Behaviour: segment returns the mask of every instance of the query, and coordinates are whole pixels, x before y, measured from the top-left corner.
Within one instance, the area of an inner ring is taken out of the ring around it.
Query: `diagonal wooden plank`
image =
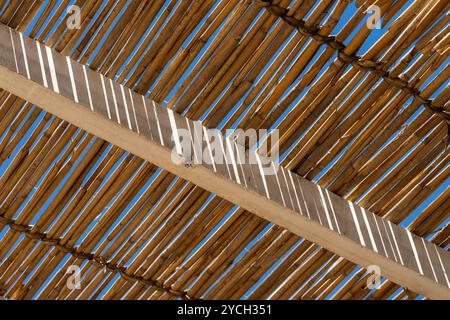
[[[173,112],[41,44],[18,33],[4,25],[0,25],[0,87],[31,102],[57,116],[212,192],[260,216],[328,249],[362,266],[379,266],[382,275],[401,285],[431,298],[450,298],[449,280],[450,254],[441,248],[362,208],[281,167],[277,168],[273,162],[252,152],[240,153],[243,149],[233,141]],[[193,153],[189,156],[195,164],[178,163],[175,151],[186,156],[186,142],[192,147]],[[214,153],[218,149],[226,152]]]

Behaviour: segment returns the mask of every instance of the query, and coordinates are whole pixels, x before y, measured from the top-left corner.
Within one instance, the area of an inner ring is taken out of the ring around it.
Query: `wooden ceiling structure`
[[[163,1],[0,1],[0,22],[161,104],[192,120],[201,119],[207,128],[280,129],[281,166],[396,224],[407,224],[407,229],[448,251],[450,240],[449,213],[449,134],[448,1],[433,0],[401,1],[218,1],[173,0]],[[0,294],[7,299],[247,299],[415,299],[419,294],[384,278],[378,290],[367,289],[368,272],[360,266],[242,208],[85,131],[8,92],[2,90],[0,114],[0,173]],[[362,49],[373,31],[365,24],[367,8],[373,4],[380,6],[384,24],[390,26],[369,49]],[[82,10],[82,28],[69,30],[65,20],[67,6],[77,4]],[[70,264],[82,267],[82,290],[70,290],[66,284]],[[357,6],[351,17],[344,14],[351,4]]]

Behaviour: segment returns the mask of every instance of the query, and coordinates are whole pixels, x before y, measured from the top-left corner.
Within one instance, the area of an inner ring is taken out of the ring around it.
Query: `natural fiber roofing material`
[[[272,5],[283,8],[291,5],[290,13],[305,26],[318,30],[325,36],[337,32],[336,39],[346,45],[345,51],[350,55],[358,52],[372,31],[383,35],[362,57],[367,60],[383,61],[383,74],[356,67],[336,57],[336,49],[307,34],[300,33],[260,2],[216,1],[78,1],[85,18],[81,30],[68,30],[62,16],[70,1],[0,1],[0,21],[28,34],[102,73],[145,93],[193,119],[202,118],[209,127],[269,128],[275,125],[281,132],[281,151],[286,153],[282,161],[294,171],[396,223],[409,222],[410,230],[449,250],[449,179],[448,124],[437,114],[423,105],[444,106],[437,112],[448,115],[448,1],[378,1],[390,30],[365,30],[365,9],[375,1],[357,1],[358,8],[345,1],[272,1]],[[1,222],[6,223],[13,217],[16,223],[2,229],[0,245],[0,279],[7,298],[188,298],[362,298],[377,299],[415,297],[413,293],[384,279],[380,290],[367,290],[366,271],[235,206],[39,110],[3,91],[1,102]],[[66,269],[71,264],[82,265],[83,291],[70,291],[66,286]],[[43,232],[66,246],[61,250],[36,238]],[[407,91],[382,77],[389,69],[389,75],[408,81]],[[125,266],[132,276],[118,277]],[[106,272],[98,261],[110,260]],[[335,31],[337,22],[348,22]]]

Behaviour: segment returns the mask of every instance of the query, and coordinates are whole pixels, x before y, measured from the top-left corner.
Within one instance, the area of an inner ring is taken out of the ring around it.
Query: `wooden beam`
[[[194,140],[195,132],[199,133],[197,124],[167,109],[39,43],[22,35],[4,25],[0,25],[0,87],[91,133],[104,139],[250,211],[259,216],[346,258],[355,263],[365,267],[374,265],[379,267],[382,275],[399,284],[429,298],[450,299],[449,279],[450,265],[450,255],[447,251],[360,207],[281,167],[271,175],[264,174],[262,163],[240,163],[231,157],[209,163],[203,163],[192,166],[180,165],[173,161],[172,151],[178,147],[180,128],[190,133],[190,139]],[[227,138],[220,137],[223,149],[237,151],[240,147]],[[267,159],[250,152],[247,159],[257,159],[264,163]],[[202,151],[211,146],[207,138],[202,144]]]

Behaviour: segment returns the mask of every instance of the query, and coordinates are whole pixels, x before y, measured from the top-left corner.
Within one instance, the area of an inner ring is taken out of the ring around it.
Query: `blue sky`
[[[431,195],[418,207],[414,210],[402,224],[404,228],[412,222],[435,198],[445,190],[450,187],[450,177]],[[176,91],[190,72],[198,62],[200,58],[204,53],[209,45],[217,34],[217,31],[209,40],[202,51],[192,63],[186,72],[182,75],[174,88],[165,99],[164,103],[170,100]],[[7,168],[11,160],[20,148],[31,134],[39,122],[43,119],[44,114],[42,111],[38,118],[21,141],[11,157],[4,162],[0,167],[0,173],[3,174]],[[389,24],[380,30],[374,30],[360,50],[360,55],[368,49],[385,33],[390,24]],[[148,186],[150,186],[161,170],[157,170],[153,176],[147,181],[145,185],[136,195],[132,202],[125,209],[118,221],[125,216],[132,206],[142,195]],[[333,34],[340,30],[348,19],[355,13],[356,9],[353,3],[351,3],[345,12],[341,20],[332,33]],[[94,51],[91,58],[88,60],[88,64],[91,62],[106,40],[110,32],[119,18],[126,8],[125,6],[114,23],[105,35],[100,43]],[[254,289],[281,263],[283,259],[280,259],[270,270],[269,269],[259,282],[254,285],[244,296],[245,297],[251,294]],[[122,72],[129,61],[154,25],[154,23],[149,26],[136,49],[125,62],[119,70],[118,75]],[[245,254],[246,250],[249,250],[255,243],[270,227],[270,224],[266,229],[262,231],[258,237],[257,237],[243,249],[241,254],[234,260],[237,261]],[[105,212],[114,201],[114,198],[106,207],[97,219],[93,221],[87,230],[76,244],[79,244]],[[288,114],[300,99],[306,94],[307,90],[304,90],[302,94],[296,99],[273,126],[274,129],[280,122],[282,117]],[[236,109],[245,98],[245,95],[228,114],[218,126],[222,127]],[[317,181],[338,159],[341,153],[312,180]],[[45,8],[43,5],[34,20],[30,25],[25,32],[25,34],[29,34],[38,18]],[[107,156],[108,148],[98,160],[97,163],[85,179],[86,181],[105,157]],[[42,213],[43,214],[53,198],[53,197],[46,202],[33,222],[34,224]],[[198,28],[192,32],[192,36],[188,37],[183,44],[183,48],[189,43]],[[205,238],[205,240],[197,246],[199,247],[219,228],[220,224]],[[213,108],[220,98],[220,97],[210,106],[209,110],[200,119],[204,119],[210,110]],[[276,56],[274,56],[267,66],[255,81],[255,83],[259,80],[264,71],[268,68]],[[67,177],[61,183],[55,191],[53,196],[62,188]],[[65,18],[61,16],[50,33],[51,34],[59,23]],[[131,70],[129,74],[132,74],[141,61],[142,57]],[[237,208],[235,206],[223,220],[227,219]],[[58,6],[61,5],[62,1],[58,0],[58,4],[49,16],[54,14]],[[211,201],[213,196],[208,198],[205,204],[199,211],[199,212]],[[117,162],[116,167],[124,160],[127,154],[124,154],[121,158],[121,160]],[[409,122],[413,120],[418,114],[419,110],[407,121]],[[106,286],[103,291],[104,294],[114,282],[111,281],[110,285]],[[327,68],[332,61],[329,61],[324,67],[320,74]],[[284,93],[283,98],[293,86],[298,82],[294,82],[288,90]],[[438,229],[448,223],[450,219],[446,219]],[[425,87],[434,78],[434,74],[424,85]],[[240,119],[241,120],[245,113],[244,113],[232,127],[236,127]],[[331,297],[340,287],[338,287],[327,297]],[[279,53],[290,38],[289,37],[277,53]],[[165,7],[164,7],[158,12],[157,16],[161,15]],[[61,262],[60,266],[62,266],[68,258],[68,256]],[[0,238],[5,234],[6,230],[5,228],[0,235]],[[350,277],[360,269],[358,268],[351,274],[347,277]],[[147,49],[152,46],[153,42],[149,42]],[[296,248],[294,245],[287,254]],[[101,10],[99,10],[93,20],[98,16]],[[436,71],[436,74],[443,70],[442,68]],[[18,211],[17,216],[23,208],[22,206]],[[303,74],[306,73],[309,67],[308,65]],[[411,0],[405,6],[409,5],[413,1]],[[107,2],[104,2],[101,8],[105,6]],[[0,8],[0,14],[4,9],[5,8]],[[72,0],[70,4],[72,4],[76,1]],[[112,230],[116,224],[114,224],[110,230]],[[391,138],[392,139],[396,136],[393,134]],[[380,178],[381,180],[388,172]],[[195,249],[188,257],[195,252]],[[81,42],[83,37],[79,37]],[[4,134],[0,137],[4,139]],[[324,49],[322,47],[319,53]],[[284,157],[286,153],[280,156]],[[296,244],[299,245],[301,240]],[[166,5],[170,1],[166,1]],[[85,28],[86,32],[89,28]],[[36,35],[40,36],[40,32]],[[150,92],[153,87],[151,87],[149,91]],[[81,160],[82,156],[78,161],[79,162]],[[173,185],[175,183],[176,179],[172,184]],[[214,8],[209,11],[212,12]],[[148,239],[147,242],[151,240],[152,239]],[[294,63],[295,59],[291,62]],[[75,168],[76,164],[72,167]],[[154,19],[155,22],[158,19]],[[351,39],[353,35],[349,37]],[[186,88],[187,91],[190,88]],[[150,215],[152,211],[148,213]],[[291,37],[295,34],[293,33]],[[252,106],[250,105],[248,109]],[[54,269],[58,270],[59,268]]]

